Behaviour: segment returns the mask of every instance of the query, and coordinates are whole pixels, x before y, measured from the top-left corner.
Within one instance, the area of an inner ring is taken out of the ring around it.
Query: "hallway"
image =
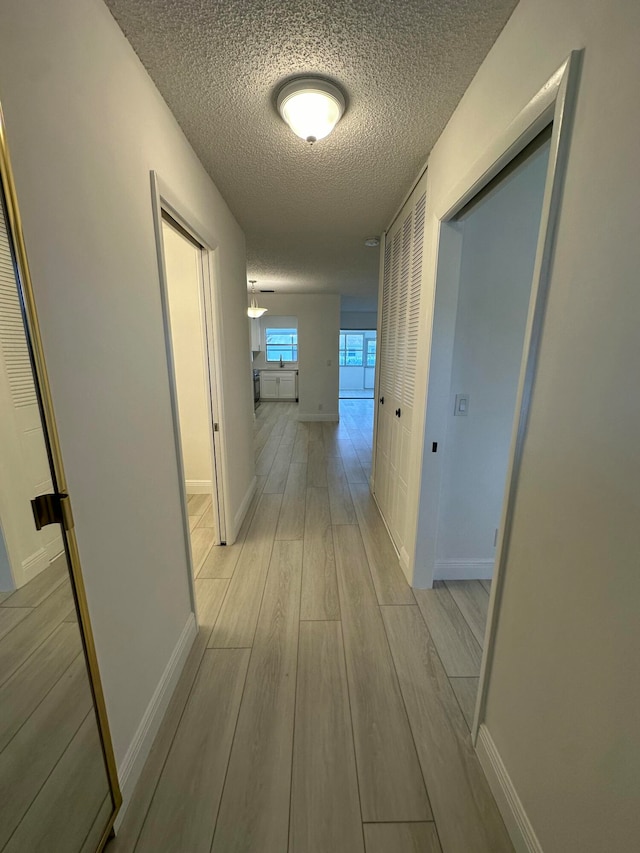
[[[469,731],[479,668],[488,588],[475,581],[415,593],[408,587],[369,490],[373,401],[341,400],[341,423],[298,423],[295,403],[262,404],[256,412],[255,439],[258,490],[235,545],[210,548],[210,504],[204,495],[189,498],[200,631],[118,836],[108,848],[109,853],[124,851],[306,853],[500,852],[513,849],[470,742]]]

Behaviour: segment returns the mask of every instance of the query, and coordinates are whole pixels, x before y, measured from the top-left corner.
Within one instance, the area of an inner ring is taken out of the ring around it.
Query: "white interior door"
[[[382,312],[379,351],[379,389],[377,406],[376,459],[374,493],[400,556],[406,555],[406,514],[416,373],[426,199],[423,177],[386,237],[380,303]]]
[[[392,382],[392,369],[389,327],[390,323],[391,269],[392,245],[391,240],[387,237],[385,241],[384,260],[381,288],[380,304],[381,308],[380,339],[378,362],[379,379],[378,384],[378,397],[376,405],[377,420],[376,431],[374,494],[384,518],[389,517],[389,486],[390,480],[389,471],[391,448],[391,420],[389,415],[392,410],[391,394]]]

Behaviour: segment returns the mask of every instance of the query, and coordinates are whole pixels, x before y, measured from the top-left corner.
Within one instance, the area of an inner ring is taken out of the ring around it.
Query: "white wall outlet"
[[[469,407],[469,394],[456,394],[455,403],[454,416],[467,416]]]

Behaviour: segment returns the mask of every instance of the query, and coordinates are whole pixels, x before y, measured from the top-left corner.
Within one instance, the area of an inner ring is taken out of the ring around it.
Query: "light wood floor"
[[[439,583],[432,591],[411,591],[368,489],[371,459],[373,400],[341,400],[341,424],[297,422],[296,404],[264,403],[257,410],[255,437],[258,490],[235,545],[212,548],[210,501],[195,495],[189,501],[201,629],[117,838],[109,845],[108,852],[229,853],[499,853],[513,849],[469,740],[490,587],[480,582]]]
[[[84,852],[94,851],[105,826],[111,805],[106,774],[65,557],[61,555],[44,571],[18,591],[1,595],[0,616],[0,850],[15,853],[38,850]]]

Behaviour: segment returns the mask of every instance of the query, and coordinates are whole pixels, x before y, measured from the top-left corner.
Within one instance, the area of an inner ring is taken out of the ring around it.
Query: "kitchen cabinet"
[[[252,352],[257,352],[262,350],[261,339],[261,331],[260,320],[257,318],[252,318],[249,320],[250,326],[250,332],[251,348]]]
[[[288,370],[286,374],[283,373],[279,375],[279,397],[283,399],[295,399],[297,395],[296,392],[296,373]]]
[[[297,400],[297,371],[286,370],[268,371],[262,370],[260,376],[260,396],[261,400]]]
[[[279,390],[278,375],[274,373],[262,371],[260,377],[260,399],[274,399],[279,397]]]

